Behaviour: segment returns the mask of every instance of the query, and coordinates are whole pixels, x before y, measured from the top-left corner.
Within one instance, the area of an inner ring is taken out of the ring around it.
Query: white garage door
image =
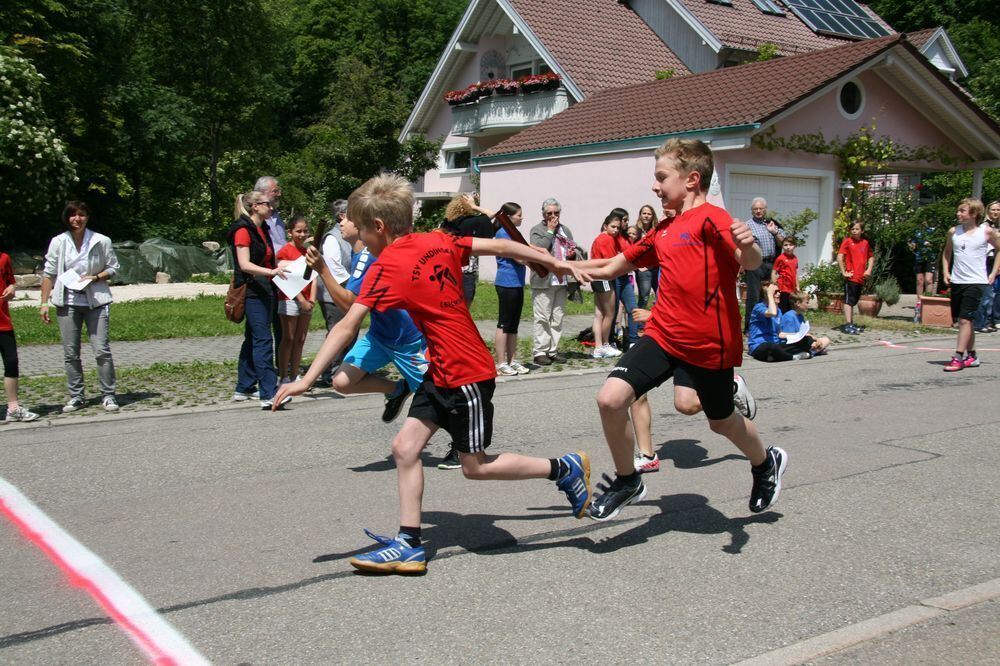
[[[820,210],[820,178],[761,175],[734,173],[730,175],[729,191],[723,193],[725,198],[727,210],[734,217],[747,220],[751,215],[750,211],[752,200],[757,197],[763,197],[767,200],[770,215],[778,218],[787,216],[809,208],[818,214]],[[806,243],[795,252],[799,258],[800,270],[810,263],[816,263],[821,255],[821,245],[825,242],[819,231],[819,221],[814,221],[810,226]]]

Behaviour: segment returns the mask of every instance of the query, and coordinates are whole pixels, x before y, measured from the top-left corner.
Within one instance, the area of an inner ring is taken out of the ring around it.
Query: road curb
[[[887,635],[904,628],[1000,597],[1000,577],[987,582],[921,601],[916,605],[909,606],[792,644],[737,663],[735,666],[790,666],[814,660]]]

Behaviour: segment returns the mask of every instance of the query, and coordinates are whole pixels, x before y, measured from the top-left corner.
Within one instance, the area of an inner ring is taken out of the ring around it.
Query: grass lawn
[[[193,299],[156,299],[116,303],[111,306],[110,336],[112,342],[194,337],[206,337],[242,335],[244,328],[225,319],[223,312],[224,296],[200,296]],[[41,321],[36,308],[28,307],[10,308],[18,345],[55,344],[60,343],[59,330],[52,310],[53,323],[47,326]],[[491,283],[481,282],[472,307],[473,318],[477,320],[495,320],[498,312],[497,294]],[[567,314],[593,313],[593,298],[591,293],[583,292],[584,304],[571,301],[566,306]],[[526,290],[522,320],[531,321],[530,288]],[[311,321],[310,329],[323,329],[324,325],[322,314],[317,309]]]

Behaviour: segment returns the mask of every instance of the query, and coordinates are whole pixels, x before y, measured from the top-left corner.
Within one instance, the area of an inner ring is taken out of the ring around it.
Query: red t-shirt
[[[0,252],[0,294],[11,285],[15,283],[11,259],[6,253]],[[9,311],[9,302],[6,300],[0,300],[0,331],[12,331],[13,329]]]
[[[257,227],[257,231],[261,238],[265,242],[266,253],[262,267],[267,268],[276,268],[273,251],[267,242],[264,230],[260,227]],[[250,247],[251,241],[248,229],[244,228],[239,228],[234,235],[234,245],[238,247]]]
[[[788,293],[793,293],[798,291],[797,273],[798,269],[798,259],[794,255],[789,257],[783,253],[774,260],[773,269],[777,274],[777,283],[779,292]]]
[[[838,253],[844,255],[845,272],[853,272],[853,276],[847,280],[854,283],[861,284],[865,281],[864,275],[867,265],[868,260],[873,256],[873,252],[869,243],[865,238],[855,242],[851,237],[845,238],[840,247]]]
[[[287,243],[277,251],[277,261],[295,261],[306,253],[300,250],[292,243]],[[290,300],[281,289],[277,290],[279,300]],[[300,294],[307,291],[311,285],[306,285]],[[306,294],[307,299],[310,294]]]
[[[591,248],[590,259],[612,258],[621,251],[617,242],[617,237],[612,237],[607,234],[602,232],[595,239],[592,244]]]
[[[442,388],[453,388],[497,377],[494,361],[482,339],[465,302],[462,285],[462,266],[469,262],[473,237],[456,237],[440,232],[408,234],[396,240],[382,251],[377,262],[366,273],[357,302],[380,313],[393,308],[406,310],[424,336],[428,350],[430,376],[435,386]]]
[[[741,366],[743,352],[740,315],[735,286],[740,266],[735,257],[736,246],[729,229],[733,220],[726,211],[716,206],[705,203],[661,223],[641,240],[625,250],[624,256],[633,265],[644,268],[660,267],[660,281],[657,300],[646,326],[646,334],[672,355],[692,365],[709,369],[723,369]]]

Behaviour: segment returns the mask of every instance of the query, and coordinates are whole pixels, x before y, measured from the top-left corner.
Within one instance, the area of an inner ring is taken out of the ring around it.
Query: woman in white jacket
[[[109,308],[112,301],[109,281],[120,268],[109,237],[87,229],[89,210],[83,202],[69,201],[64,208],[60,217],[67,230],[51,239],[46,255],[41,290],[40,316],[46,324],[50,323],[50,305],[55,307],[62,341],[70,399],[62,411],[71,412],[85,407],[83,373],[80,355],[82,329],[85,323],[96,360],[103,406],[106,411],[113,412],[119,409],[115,394],[116,386],[115,370],[109,342]]]

